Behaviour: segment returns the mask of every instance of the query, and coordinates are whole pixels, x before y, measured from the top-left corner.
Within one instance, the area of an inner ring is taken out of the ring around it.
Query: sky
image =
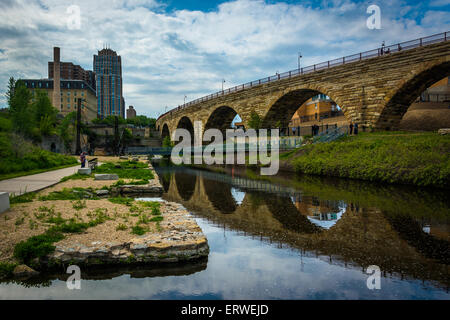
[[[61,60],[81,65],[84,69],[93,70],[93,55],[107,45],[122,57],[124,97],[127,106],[133,105],[139,114],[155,117],[183,103],[185,96],[188,101],[222,90],[222,79],[226,88],[298,68],[298,52],[302,54],[301,65],[306,66],[379,47],[384,40],[388,45],[450,30],[450,0],[408,1],[401,0],[383,1],[359,1],[337,0],[332,1],[254,0],[221,1],[129,0],[0,0],[0,108],[6,107],[5,93],[9,77],[22,78],[46,78],[53,46],[61,47]],[[372,4],[380,7],[381,29],[368,29],[366,21],[371,15],[366,9]]]

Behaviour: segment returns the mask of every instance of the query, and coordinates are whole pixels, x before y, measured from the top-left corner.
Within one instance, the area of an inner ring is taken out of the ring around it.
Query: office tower
[[[97,55],[94,55],[94,60],[93,64],[96,77],[97,99],[97,111],[101,118],[104,118],[110,115],[124,116],[124,104],[122,84],[122,78],[121,57],[114,51],[110,49],[104,49],[100,51],[99,50]]]

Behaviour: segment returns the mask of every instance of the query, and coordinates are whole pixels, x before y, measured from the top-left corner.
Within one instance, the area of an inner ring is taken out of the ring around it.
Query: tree
[[[66,115],[62,121],[58,128],[58,134],[63,141],[65,146],[66,150],[71,150],[71,146],[75,135],[74,131],[75,131],[77,113],[75,111]]]
[[[35,90],[35,100],[32,105],[33,114],[35,123],[39,126],[39,132],[41,136],[47,136],[55,134],[55,130],[56,116],[58,112],[53,106],[46,92],[39,90]]]
[[[10,112],[11,118],[13,125],[15,131],[28,137],[33,137],[33,129],[35,126],[34,119],[31,110],[30,102],[32,97],[31,93],[21,81],[18,81],[14,90],[14,93],[11,99],[10,106]]]
[[[250,119],[248,123],[250,128],[257,130],[261,128],[262,126],[262,122],[260,117],[256,111],[252,111],[251,116],[250,114]]]
[[[6,93],[8,108],[11,108],[11,103],[14,96],[15,89],[16,85],[16,80],[13,78],[15,77],[10,77],[9,79],[7,92]]]

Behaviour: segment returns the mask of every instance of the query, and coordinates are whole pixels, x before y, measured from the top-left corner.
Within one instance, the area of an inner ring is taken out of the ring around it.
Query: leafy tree
[[[26,87],[22,81],[18,81],[14,90],[14,94],[11,100],[10,107],[10,113],[13,126],[15,131],[29,137],[33,137],[33,129],[35,126],[34,119],[31,108],[30,103],[32,96],[30,91]]]
[[[54,108],[46,92],[39,90],[35,90],[35,100],[32,105],[34,115],[34,119],[36,123],[40,123],[42,119],[47,117],[49,121],[56,122],[56,116],[58,112],[56,108]]]
[[[152,118],[148,118],[147,116],[143,115],[139,115],[134,118],[126,119],[127,124],[131,124],[137,127],[150,127],[154,128],[156,125],[156,119]]]
[[[250,128],[257,130],[261,128],[262,126],[262,121],[260,117],[256,111],[252,111],[252,114],[251,112],[249,123],[248,123]]]
[[[165,147],[173,147],[173,144],[169,136],[166,136],[163,140],[162,146]]]
[[[14,77],[10,77],[9,79],[7,92],[6,93],[8,107],[10,108],[11,106],[12,99],[14,96],[15,89],[16,85],[16,79],[15,81]]]
[[[65,146],[66,150],[70,150],[75,134],[76,122],[77,114],[75,111],[66,115],[58,127],[58,134],[63,141]]]

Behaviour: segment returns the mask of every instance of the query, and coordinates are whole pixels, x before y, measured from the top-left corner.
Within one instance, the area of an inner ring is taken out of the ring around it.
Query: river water
[[[192,213],[208,239],[210,253],[207,259],[187,265],[91,270],[82,270],[81,290],[67,290],[64,273],[43,276],[32,282],[22,283],[6,282],[0,283],[0,298],[6,299],[323,299],[450,299],[450,203],[445,191],[383,185],[347,180],[280,174],[273,177],[261,177],[250,169],[222,168],[225,172],[220,173],[159,163],[155,165],[165,190],[162,199],[181,203]],[[379,288],[369,289],[368,284],[377,285],[371,265],[380,269]]]

